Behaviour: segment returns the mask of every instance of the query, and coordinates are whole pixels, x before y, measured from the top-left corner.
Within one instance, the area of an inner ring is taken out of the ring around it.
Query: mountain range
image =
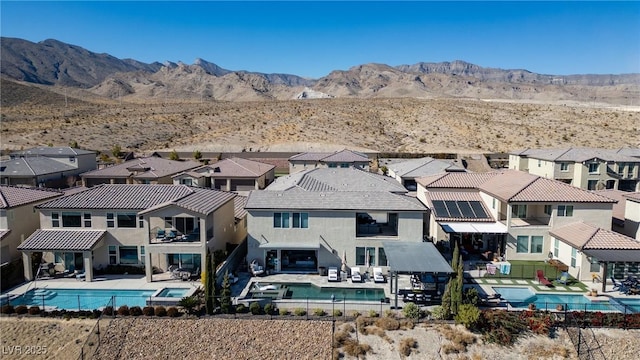
[[[318,79],[310,79],[291,74],[268,74],[243,70],[229,70],[202,59],[196,59],[193,64],[166,62],[146,63],[131,59],[120,59],[108,54],[91,52],[81,47],[50,39],[36,43],[21,39],[1,37],[0,74],[6,79],[47,86],[59,93],[61,88],[75,88],[90,96],[136,100],[146,99],[225,100],[229,101],[328,98],[389,98],[402,97],[425,98],[460,98],[546,101],[585,101],[627,105],[640,98],[640,74],[596,75],[545,75],[519,69],[511,70],[483,67],[462,61],[434,63],[423,62],[411,65],[362,64],[346,70],[336,70]]]

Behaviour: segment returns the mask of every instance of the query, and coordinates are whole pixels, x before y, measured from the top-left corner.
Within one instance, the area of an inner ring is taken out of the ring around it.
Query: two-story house
[[[530,149],[514,151],[509,154],[509,168],[528,172],[532,174],[561,181],[583,189],[591,190],[614,189],[626,191],[640,191],[640,158],[628,155],[615,150],[588,148],[565,148],[563,149]]]
[[[251,191],[246,203],[248,234],[248,261],[255,261],[264,266],[270,272],[321,272],[322,268],[340,267],[344,257],[349,267],[360,266],[365,270],[375,266],[386,268],[388,264],[383,242],[404,241],[423,242],[426,207],[415,198],[407,196],[407,190],[392,178],[352,168],[319,168],[299,172],[279,178],[263,191]]]
[[[416,183],[416,179],[422,177],[439,174],[445,172],[464,172],[467,170],[456,160],[446,160],[436,159],[428,157],[413,159],[378,159],[379,167],[385,166],[388,172],[388,176],[393,177],[410,191],[416,191],[417,187]]]
[[[147,281],[152,281],[154,268],[165,270],[172,265],[195,271],[202,268],[202,261],[208,250],[226,249],[227,244],[239,241],[236,232],[245,230],[238,226],[234,202],[235,194],[211,189],[195,188],[182,185],[157,185],[104,184],[38,205],[40,216],[40,228],[17,248],[23,252],[25,277],[30,280],[33,276],[30,253],[42,251],[45,261],[56,265],[69,272],[83,271],[88,281],[93,280],[93,269],[107,268],[111,265],[145,266]]]
[[[298,154],[289,158],[289,173],[292,174],[299,171],[320,168],[344,168],[353,167],[369,171],[369,158],[366,154],[346,149],[332,153],[324,152],[307,152]]]
[[[0,183],[6,185],[21,185],[35,187],[63,188],[74,186],[80,174],[97,168],[96,152],[68,147],[40,147],[10,153],[10,160],[0,161]]]
[[[118,164],[92,171],[85,172],[80,175],[84,186],[90,187],[102,184],[173,184],[172,176],[182,172],[194,169],[202,166],[199,162],[188,160],[182,161],[165,159],[158,157],[147,157],[145,158],[137,158]]]

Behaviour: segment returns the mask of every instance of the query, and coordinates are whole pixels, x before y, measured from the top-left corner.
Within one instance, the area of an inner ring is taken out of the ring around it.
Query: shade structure
[[[503,234],[507,233],[507,226],[499,222],[448,222],[446,223],[440,223],[440,225],[446,233],[484,233]]]
[[[444,257],[442,256],[433,243],[429,242],[391,241],[384,241],[383,244],[389,265],[390,271],[398,273],[453,273],[454,271]]]

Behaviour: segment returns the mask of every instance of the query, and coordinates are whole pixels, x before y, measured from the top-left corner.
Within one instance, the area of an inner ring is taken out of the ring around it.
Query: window
[[[576,248],[572,248],[571,251],[571,267],[574,268],[576,267],[576,265],[577,259],[576,261],[577,255],[577,250]]]
[[[496,199],[494,198],[492,198],[492,209],[495,209],[496,207]]]
[[[623,176],[624,172],[625,163],[619,163],[618,166],[618,174]]]
[[[293,227],[296,228],[308,228],[308,213],[293,213]]]
[[[165,224],[165,228],[172,228],[173,226],[173,221],[172,217],[165,217],[164,220]]]
[[[381,248],[378,248],[378,254],[379,258],[378,262],[378,266],[387,266],[388,264],[386,255],[385,251],[383,247],[379,247]]]
[[[513,205],[512,208],[512,216],[516,218],[526,218],[527,206],[528,205]]]
[[[328,166],[330,168],[337,168],[337,164],[333,163],[329,163]]]
[[[572,217],[573,215],[573,206],[571,205],[559,205],[558,208],[558,215],[556,216],[563,217]]]
[[[84,223],[84,227],[92,228],[90,227],[92,227],[91,214],[92,213],[84,213],[83,215]]]
[[[528,253],[529,251],[529,237],[527,236],[517,236],[517,253]]]
[[[138,250],[137,246],[120,246],[119,248],[120,264],[130,265],[134,265],[138,264]]]
[[[349,166],[349,164],[347,163],[341,163],[340,166],[340,168],[348,168]]]
[[[55,212],[51,214],[52,223],[52,227],[60,227],[59,213]]]
[[[289,213],[287,212],[278,212],[274,213],[274,228],[289,228]]]
[[[109,228],[111,228],[115,227],[114,214],[115,213],[107,213],[106,216],[107,222],[106,220],[108,229]]]
[[[69,162],[73,163],[74,161],[75,163],[76,158],[74,157],[69,157]]]
[[[537,166],[540,167],[541,167],[541,165],[542,161],[540,160],[537,161]]]
[[[356,247],[356,265],[359,266],[364,266],[365,264],[365,248],[363,247]]]
[[[590,174],[598,174],[599,172],[599,164],[597,163],[589,163],[588,166],[588,170]]]
[[[55,252],[54,255],[54,263],[59,264],[64,264],[64,253],[62,252]]]
[[[184,178],[186,179],[182,179],[181,178],[180,183],[184,185],[191,186],[193,185],[193,182],[191,178]]]
[[[531,253],[542,253],[543,251],[543,236],[531,236]]]
[[[567,172],[569,169],[569,164],[565,162],[561,162],[563,163],[560,163],[560,171],[563,172]]]
[[[597,188],[598,180],[588,180],[587,187],[588,190],[597,190]]]
[[[559,251],[559,241],[558,239],[554,239],[554,248],[553,253],[554,257],[558,257]]]
[[[628,163],[628,172],[627,170],[628,177],[633,177],[634,175],[635,170],[634,166],[635,165],[630,163],[629,165]]]
[[[552,205],[547,205],[549,204],[545,205],[544,206],[544,214],[551,216],[552,212]]]
[[[110,265],[114,265],[117,264],[117,259],[116,246],[111,246],[111,244],[108,248],[109,254],[109,263]]]
[[[138,218],[139,224],[139,228],[144,228],[144,221],[143,216],[139,216]]]
[[[377,248],[371,247],[367,247],[366,250],[367,255],[368,259],[368,262],[365,263],[365,266],[375,266],[375,261],[376,255],[375,257],[376,249]]]
[[[117,216],[117,227],[120,228],[136,228],[136,219],[137,217],[135,213],[118,213]]]
[[[145,264],[145,248],[146,247],[142,246],[140,248],[140,262],[141,264]]]
[[[596,258],[592,257],[590,259],[590,272],[596,272],[596,273],[600,271],[600,266],[599,262]]]
[[[82,213],[78,212],[62,212],[62,226],[65,227],[82,227]]]

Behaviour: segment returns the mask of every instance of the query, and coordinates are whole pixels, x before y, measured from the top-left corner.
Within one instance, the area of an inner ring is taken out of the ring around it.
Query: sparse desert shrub
[[[410,302],[406,304],[405,305],[402,310],[404,316],[407,318],[415,320],[419,319],[420,315],[420,311],[419,307],[415,304],[411,302]]]
[[[262,312],[262,308],[259,302],[252,302],[249,307],[250,312],[254,315],[260,315]]]
[[[305,316],[306,314],[306,310],[302,308],[296,308],[294,311],[294,315],[299,316]]]
[[[351,312],[351,316],[355,318],[357,318],[362,314],[359,311],[355,310]]]
[[[325,316],[326,314],[326,313],[323,309],[319,308],[317,308],[313,310],[314,317],[315,316]]]
[[[165,307],[163,306],[156,306],[154,311],[156,316],[161,317],[163,317],[167,315],[167,311]]]
[[[403,356],[407,356],[411,355],[412,349],[413,349],[417,348],[418,344],[416,340],[414,338],[408,337],[410,338],[405,338],[401,339],[399,347],[399,351]]]
[[[378,317],[379,315],[377,311],[373,310],[369,310],[368,315],[369,317],[374,318]]]
[[[344,325],[343,323],[342,330],[351,333],[355,332],[355,328],[349,323],[345,323]]]
[[[112,316],[114,314],[114,310],[112,306],[107,306],[103,308],[102,314],[108,316]]]
[[[23,305],[20,305],[15,308],[15,313],[20,315],[25,314],[29,311],[28,310],[27,306]]]
[[[349,332],[345,331],[336,331],[334,335],[334,343],[336,347],[342,347],[346,340],[350,338],[350,336]]]
[[[167,309],[167,315],[170,317],[178,317],[182,314],[181,313],[177,308],[172,306]]]
[[[397,317],[397,313],[394,310],[388,309],[384,311],[384,316],[386,317],[395,318]]]
[[[155,313],[154,308],[155,307],[149,306],[145,306],[142,310],[143,314],[146,316],[154,316]]]
[[[433,318],[434,319],[439,320],[443,320],[447,319],[447,315],[445,309],[441,306],[436,306],[431,309],[431,315]]]
[[[374,324],[374,319],[367,317],[363,316],[359,316],[356,320],[356,326],[361,333],[366,334],[367,332],[366,327]]]
[[[236,307],[236,312],[239,313],[245,313],[249,310],[248,309],[245,304],[238,304]]]
[[[400,328],[403,329],[412,329],[415,327],[415,323],[410,319],[402,319],[398,322],[400,322]]]
[[[277,310],[273,304],[271,303],[269,303],[264,306],[264,310],[265,314],[271,315],[275,313]]]
[[[15,311],[14,307],[12,305],[8,304],[7,305],[3,305],[1,309],[1,313],[4,314],[13,314]]]
[[[142,315],[142,309],[138,306],[134,306],[129,309],[130,316],[138,316]]]
[[[289,310],[285,308],[280,308],[278,311],[280,316],[281,314],[282,316],[287,315],[289,314]]]
[[[123,305],[118,308],[117,313],[120,316],[128,316],[130,313],[129,308],[127,305]]]
[[[361,343],[351,338],[346,340],[343,346],[345,353],[353,357],[359,358],[364,357],[367,353],[371,351],[371,346],[367,344]]]
[[[480,311],[475,305],[469,304],[462,304],[459,308],[455,318],[456,323],[464,325],[468,329],[473,329],[477,326],[480,316]]]
[[[385,330],[398,330],[400,327],[400,322],[397,320],[393,318],[389,317],[383,317],[375,320],[375,325],[378,327]]]
[[[333,312],[333,316],[336,317],[341,317],[343,315],[342,311],[338,309],[334,309]]]
[[[31,306],[30,308],[29,306],[28,313],[31,315],[36,315],[40,314],[40,308],[37,306]]]
[[[450,344],[445,344],[441,347],[445,354],[465,352],[468,345],[472,344],[476,342],[476,337],[472,334],[457,328],[447,325],[446,325],[439,328],[439,330],[444,337],[452,343]]]

